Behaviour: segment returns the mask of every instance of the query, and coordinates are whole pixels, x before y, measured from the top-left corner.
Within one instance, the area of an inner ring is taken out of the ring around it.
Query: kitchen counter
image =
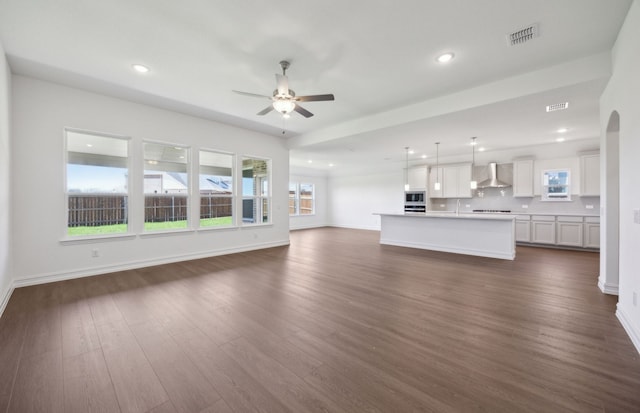
[[[446,212],[409,213],[379,213],[381,220],[381,228],[380,243],[386,245],[392,245],[463,254],[513,260],[515,256],[515,217],[511,214],[465,213]]]

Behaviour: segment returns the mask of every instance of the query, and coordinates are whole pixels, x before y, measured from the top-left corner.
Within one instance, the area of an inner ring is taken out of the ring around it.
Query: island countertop
[[[377,213],[381,218],[381,227],[380,240],[381,244],[407,247],[511,260],[515,259],[515,216],[510,214],[482,214],[446,212],[427,212],[425,213]]]
[[[374,215],[420,218],[441,218],[464,219],[496,220],[504,220],[506,221],[515,219],[515,214],[503,213],[492,214],[490,213],[458,213],[446,211],[428,211],[426,212],[391,213],[374,213]]]

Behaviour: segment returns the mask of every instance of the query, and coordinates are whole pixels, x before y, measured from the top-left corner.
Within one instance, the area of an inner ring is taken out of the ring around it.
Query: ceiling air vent
[[[507,35],[507,40],[510,45],[513,46],[522,44],[539,36],[539,28],[537,23],[536,23],[511,33]]]
[[[556,111],[563,110],[568,108],[568,102],[562,102],[564,103],[559,103],[546,106],[546,112],[551,112]]]

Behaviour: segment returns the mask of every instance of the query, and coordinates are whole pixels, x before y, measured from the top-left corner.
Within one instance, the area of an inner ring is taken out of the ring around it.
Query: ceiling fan
[[[265,115],[273,110],[275,110],[280,113],[287,119],[291,111],[295,111],[307,118],[314,116],[312,113],[300,106],[298,102],[325,101],[332,101],[335,99],[333,94],[329,94],[302,96],[296,96],[294,91],[289,89],[288,80],[286,75],[286,71],[290,66],[289,62],[284,60],[279,63],[282,69],[282,75],[276,74],[277,87],[274,91],[272,96],[256,94],[233,90],[236,93],[247,96],[262,98],[266,98],[272,100],[272,104],[256,114],[261,116]]]

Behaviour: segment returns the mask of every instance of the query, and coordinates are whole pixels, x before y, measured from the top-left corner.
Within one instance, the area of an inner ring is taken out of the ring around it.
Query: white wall
[[[0,45],[0,316],[5,307],[9,297],[12,279],[10,237],[11,214],[10,195],[11,191],[10,184],[11,169],[10,146],[10,110],[11,76],[9,67],[1,44]]]
[[[327,204],[328,197],[327,176],[317,176],[297,174],[291,174],[288,182],[305,183],[313,184],[315,193],[315,215],[309,215],[289,216],[289,225],[291,230],[300,229],[322,227],[328,225],[328,215]]]
[[[330,189],[329,198],[329,221],[332,226],[362,229],[380,230],[380,217],[373,213],[390,212],[402,212],[404,207],[403,201],[404,189],[404,176],[403,169],[393,172],[354,176],[336,176],[328,178],[328,185]]]
[[[635,0],[631,7],[613,50],[613,74],[606,89],[601,98],[601,148],[606,149],[606,128],[612,111],[617,111],[620,116],[619,147],[620,189],[619,205],[620,209],[619,262],[619,300],[617,314],[636,347],[640,352],[640,253],[640,225],[633,221],[633,210],[640,210],[640,186],[638,182],[640,175],[640,123],[640,55],[640,2]],[[606,162],[606,156],[601,156],[601,162]],[[633,301],[634,293],[637,297],[635,305]],[[604,202],[602,207],[606,209],[608,203]],[[601,170],[608,170],[606,163]]]
[[[12,115],[12,201],[14,229],[12,233],[13,269],[16,285],[20,285],[93,274],[128,268],[251,249],[288,244],[287,188],[289,171],[288,150],[281,139],[202,119],[21,76],[13,76]],[[191,146],[194,151],[201,147],[272,159],[273,225],[265,226],[147,236],[88,243],[83,241],[66,244],[59,242],[66,231],[65,217],[63,129],[69,127],[128,136],[132,138],[134,162],[132,170],[132,220],[136,220],[141,228],[142,210],[135,207],[142,205],[142,172],[141,149],[143,138]],[[91,249],[99,249],[100,257],[92,258]]]

